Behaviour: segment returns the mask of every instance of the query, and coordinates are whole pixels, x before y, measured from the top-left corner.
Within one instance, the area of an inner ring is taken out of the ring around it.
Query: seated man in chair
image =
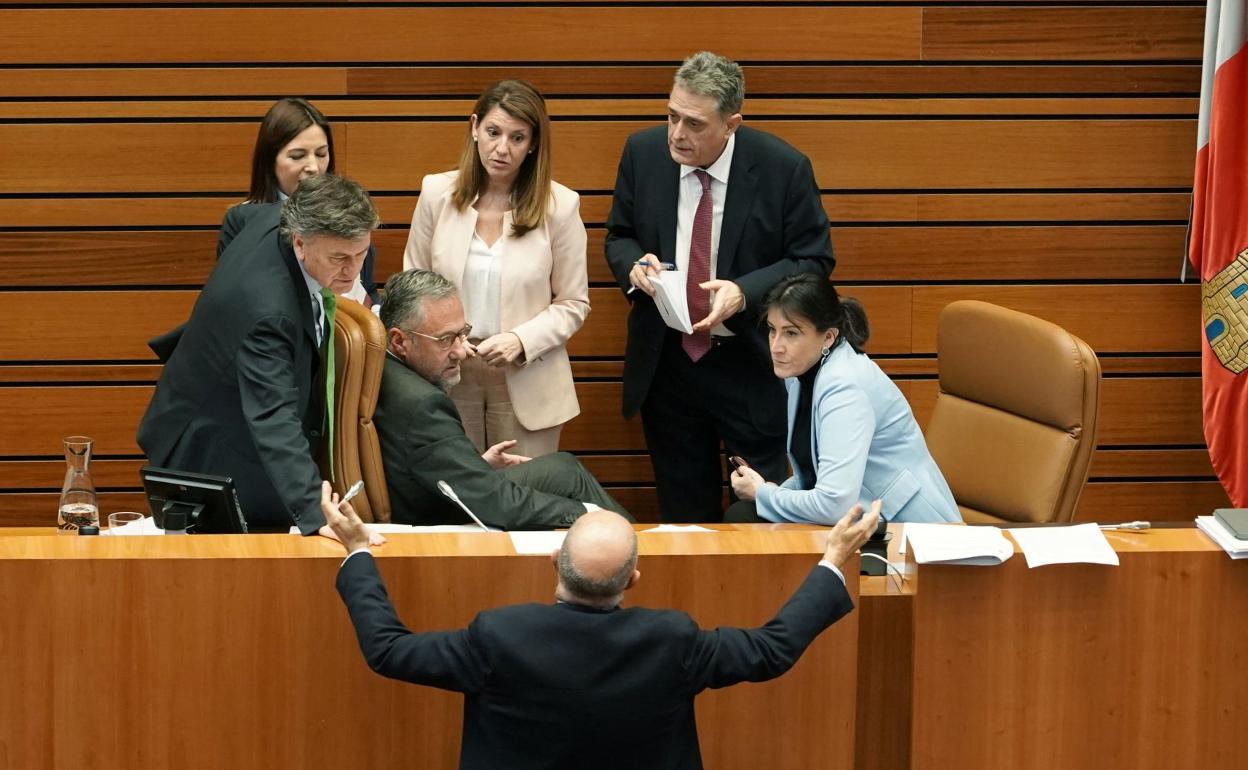
[[[446,391],[460,380],[460,362],[472,354],[462,304],[454,284],[434,272],[410,269],[390,277],[379,316],[387,330],[388,349],[374,418],[395,522],[420,525],[467,523],[467,516],[438,490],[438,481],[447,481],[464,505],[489,526],[505,529],[547,529],[570,526],[580,515],[596,507],[624,512],[574,456],[561,452],[533,459],[506,453],[513,442],[500,442],[479,455],[464,431],[460,415]]]

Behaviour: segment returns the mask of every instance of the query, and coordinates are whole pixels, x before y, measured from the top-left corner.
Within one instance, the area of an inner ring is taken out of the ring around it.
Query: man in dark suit
[[[757,312],[767,291],[782,277],[799,272],[829,273],[834,265],[827,221],[809,159],[776,137],[741,126],[744,76],[736,63],[704,51],[688,58],[677,72],[668,104],[668,125],[640,131],[628,139],[620,161],[605,249],[613,275],[631,302],[624,373],[623,414],[629,419],[640,409],[664,521],[716,521],[721,518],[724,479],[720,443],[768,479],[788,476],[785,458],[785,392],[780,380],[773,376],[766,341]],[[693,335],[667,328],[655,307],[651,282],[664,268],[684,271]]]
[[[466,694],[460,764],[462,770],[545,770],[694,770],[701,767],[693,698],[704,689],[775,678],[789,670],[818,634],[853,608],[840,569],[876,528],[880,502],[865,516],[857,505],[831,529],[823,559],[773,619],[759,629],[720,628],[703,632],[684,612],[619,607],[625,591],[638,581],[636,534],[624,519],[606,511],[587,514],[575,523],[553,558],[558,576],[554,605],[527,604],[482,611],[464,630],[412,633],[399,621],[368,548],[368,533],[348,504],[339,508],[336,495],[324,483],[321,500],[326,517],[349,553],[338,573],[337,587],[349,611],[362,651],[371,668],[383,676]]]
[[[388,334],[388,349],[374,416],[394,522],[421,525],[467,523],[465,514],[438,490],[438,481],[446,481],[469,510],[490,526],[506,529],[547,529],[567,526],[590,509],[623,510],[574,456],[561,451],[533,459],[505,452],[516,442],[503,440],[480,455],[465,433],[460,415],[446,391],[460,380],[460,362],[475,353],[467,340],[469,330],[455,285],[437,273],[422,270],[409,270],[393,275],[386,285],[386,297],[379,314]]]
[[[163,371],[138,432],[138,442],[154,465],[233,478],[249,529],[286,529],[294,522],[305,535],[318,532],[324,525],[318,498],[320,475],[316,462],[326,421],[325,339],[332,341],[332,316],[327,316],[328,301],[353,285],[379,220],[367,193],[355,183],[334,175],[307,178],[281,207],[267,207],[231,244],[221,257],[197,301],[184,332]]]

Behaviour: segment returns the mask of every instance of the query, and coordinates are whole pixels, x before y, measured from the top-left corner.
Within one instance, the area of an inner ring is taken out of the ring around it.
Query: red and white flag
[[[1248,370],[1248,50],[1244,49],[1248,31],[1244,0],[1208,0],[1207,10],[1197,150],[1188,256],[1202,280],[1202,364],[1204,431],[1214,469],[1235,507],[1248,507]]]

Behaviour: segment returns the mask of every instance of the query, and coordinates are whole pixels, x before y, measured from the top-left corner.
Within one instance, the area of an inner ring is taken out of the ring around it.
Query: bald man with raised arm
[[[323,485],[322,510],[349,553],[338,574],[337,588],[346,604],[368,666],[383,676],[465,694],[460,770],[551,768],[571,770],[696,770],[702,767],[694,711],[694,697],[704,689],[775,678],[790,669],[817,635],[853,608],[840,569],[874,530],[879,516],[878,500],[865,516],[857,505],[831,529],[824,557],[774,618],[761,628],[701,630],[685,612],[620,607],[624,592],[638,582],[636,534],[627,520],[609,511],[586,513],[573,524],[561,548],[552,555],[557,574],[554,604],[515,605],[482,612],[463,630],[412,633],[398,619],[368,547],[368,531],[348,503],[341,506],[328,484]]]

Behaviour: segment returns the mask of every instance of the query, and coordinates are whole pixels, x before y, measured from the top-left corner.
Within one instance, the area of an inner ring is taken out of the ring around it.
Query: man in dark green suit
[[[503,441],[479,455],[464,431],[460,415],[446,391],[460,380],[460,362],[475,353],[467,341],[469,330],[455,285],[435,272],[411,269],[390,277],[380,315],[388,335],[388,349],[374,418],[395,522],[422,525],[468,523],[467,516],[438,490],[438,481],[446,481],[468,509],[488,525],[503,529],[548,529],[568,526],[586,511],[601,508],[627,514],[575,457],[562,452],[531,459],[505,452],[515,442]]]

